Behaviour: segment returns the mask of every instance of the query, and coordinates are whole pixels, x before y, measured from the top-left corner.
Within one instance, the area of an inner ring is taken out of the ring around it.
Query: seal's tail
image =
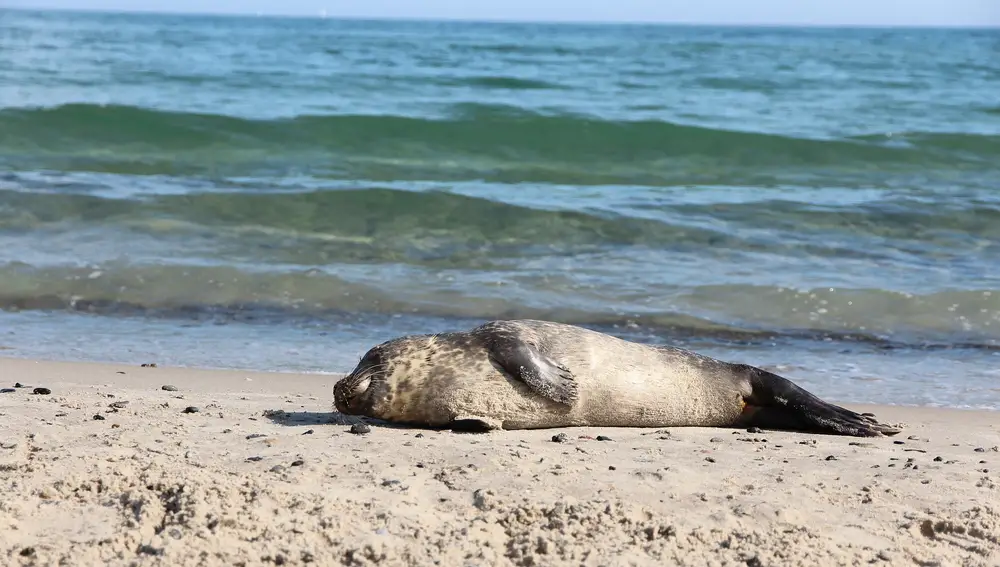
[[[739,364],[746,373],[751,387],[751,394],[743,399],[746,403],[740,425],[766,428],[862,437],[873,437],[898,434],[902,429],[878,422],[872,414],[860,414],[824,401],[785,378],[758,368]]]

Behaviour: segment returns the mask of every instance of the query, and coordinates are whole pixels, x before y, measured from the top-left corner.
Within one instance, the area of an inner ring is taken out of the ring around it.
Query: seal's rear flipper
[[[522,381],[537,393],[550,400],[563,404],[570,405],[578,398],[578,387],[572,372],[567,368],[541,353],[531,345],[513,336],[501,336],[493,339],[487,346],[491,363],[510,378]]]
[[[746,405],[740,425],[818,433],[867,437],[875,437],[885,435],[894,435],[900,432],[899,428],[880,423],[871,416],[858,413],[824,401],[790,381],[778,375],[748,365],[739,365],[750,381],[751,394],[744,398]]]

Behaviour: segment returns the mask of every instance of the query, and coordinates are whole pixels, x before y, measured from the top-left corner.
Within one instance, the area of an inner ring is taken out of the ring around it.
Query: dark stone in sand
[[[2,388],[4,389],[0,389],[0,393],[12,393],[16,392],[16,389],[14,388]]]
[[[985,452],[985,448],[979,447],[978,447],[973,450],[976,452],[981,452],[979,453]]]
[[[568,436],[564,433],[558,433],[560,434],[553,435],[551,439],[554,442],[559,442],[557,443],[565,442],[568,438]]]
[[[174,391],[178,391],[178,387],[171,385],[164,385],[160,388],[164,391],[169,391],[173,392]]]
[[[838,460],[836,456],[832,455],[830,455],[825,458],[826,461],[831,461]]]
[[[716,461],[714,458],[710,457],[706,457],[705,459],[706,461],[711,463],[715,463]]]
[[[417,433],[415,436],[415,438],[423,438],[424,436],[424,434],[422,433]]]
[[[47,395],[51,394],[51,390],[47,388],[41,387],[37,387],[39,388],[34,388],[32,393],[34,394],[41,395]]]
[[[309,429],[302,434],[305,435],[309,435],[314,433],[314,431],[313,429]]]
[[[943,458],[939,456],[938,456],[933,459],[935,462],[939,462],[943,461]]]
[[[905,444],[905,442],[901,440],[895,440],[893,443],[897,445],[901,445]]]
[[[161,548],[157,548],[147,544],[141,544],[138,549],[138,553],[147,555],[158,556],[163,555],[165,549]]]
[[[109,405],[109,407],[118,408],[116,409],[121,409],[127,406],[129,402],[127,401],[121,400],[123,401],[116,401]]]
[[[16,382],[14,386],[16,388],[25,388],[28,387],[24,385],[19,382]]]
[[[749,433],[763,433],[763,430],[759,427],[754,426],[747,429],[748,434]]]
[[[247,457],[247,461],[256,462],[263,460],[263,457],[257,456]]]
[[[719,443],[723,442],[723,439],[718,437],[714,437],[710,439],[711,444],[712,443]]]
[[[106,419],[103,415],[97,414],[95,414],[92,419],[95,420],[104,420]]]
[[[155,363],[143,363],[142,362],[141,367],[146,367],[153,368],[157,367],[157,364]]]
[[[291,466],[295,467],[304,465],[304,460],[300,459],[296,460],[291,463]]]
[[[193,406],[189,406],[182,410],[182,413],[197,413],[201,411],[200,408]]]
[[[615,466],[609,466],[609,470],[613,471],[617,469],[616,468]]]
[[[259,433],[255,433],[246,436],[246,439],[249,440],[257,438],[267,437],[265,436],[267,435]]]
[[[354,434],[363,435],[370,433],[371,429],[369,425],[362,423],[358,423],[351,426],[350,432]]]
[[[598,435],[596,438],[597,441],[612,441],[614,440],[609,437],[601,435]]]

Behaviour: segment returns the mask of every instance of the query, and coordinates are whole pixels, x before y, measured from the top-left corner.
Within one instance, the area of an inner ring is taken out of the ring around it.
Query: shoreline
[[[772,565],[929,564],[996,565],[1000,554],[1000,412],[974,409],[844,404],[905,428],[893,438],[860,438],[719,428],[573,428],[469,434],[374,424],[366,435],[351,434],[349,425],[363,420],[334,413],[331,387],[343,375],[139,366],[135,364],[42,361],[0,357],[0,388],[30,386],[0,395],[0,558],[9,565],[79,564],[138,565],[308,565],[426,565],[528,565],[669,564]],[[47,387],[51,394],[31,394],[33,387]],[[551,440],[560,431],[569,437],[564,443]]]

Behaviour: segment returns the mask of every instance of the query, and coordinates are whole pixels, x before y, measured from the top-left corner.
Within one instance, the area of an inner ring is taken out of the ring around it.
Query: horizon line
[[[611,25],[764,28],[808,28],[831,29],[842,28],[877,29],[892,29],[987,30],[1000,29],[1000,22],[993,24],[929,24],[907,23],[888,24],[788,22],[718,22],[687,20],[558,20],[521,18],[479,18],[436,16],[399,16],[341,15],[319,12],[315,14],[299,13],[261,12],[174,11],[167,9],[77,8],[42,6],[33,7],[23,6],[0,7],[0,11],[45,12],[134,15],[192,16],[231,18],[272,18],[386,22],[443,23],[562,25],[590,25],[594,26]]]

